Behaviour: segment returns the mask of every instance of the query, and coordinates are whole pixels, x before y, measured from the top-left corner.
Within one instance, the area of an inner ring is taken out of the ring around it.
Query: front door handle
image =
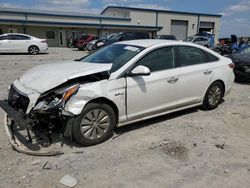
[[[212,70],[207,70],[203,73],[206,75],[210,75],[212,72]]]
[[[168,79],[167,82],[172,84],[176,83],[179,79],[180,78],[172,77]]]

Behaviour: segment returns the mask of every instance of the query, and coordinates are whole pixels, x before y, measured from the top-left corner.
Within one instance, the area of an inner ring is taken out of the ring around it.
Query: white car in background
[[[196,44],[209,48],[211,45],[208,38],[207,37],[199,36],[190,36],[192,37],[188,37],[182,41],[187,42],[191,42],[195,44]]]
[[[234,79],[233,69],[234,65],[230,59],[222,56],[211,50],[201,46],[185,42],[161,40],[136,40],[115,43],[101,49],[77,61],[70,61],[41,65],[32,69],[13,82],[10,88],[8,100],[0,101],[0,105],[17,125],[27,126],[30,122],[34,122],[33,126],[39,126],[39,122],[46,122],[46,126],[55,127],[50,124],[61,121],[60,125],[65,135],[73,138],[82,145],[92,145],[100,143],[108,139],[112,133],[113,129],[117,127],[177,111],[197,106],[202,106],[207,109],[215,109],[220,103],[223,97],[229,93],[233,85]]]
[[[48,49],[48,45],[46,39],[41,39],[31,36],[23,34],[15,33],[10,33],[6,34],[0,35],[0,53],[29,53],[33,55],[35,55],[42,52],[43,53],[47,51]]]

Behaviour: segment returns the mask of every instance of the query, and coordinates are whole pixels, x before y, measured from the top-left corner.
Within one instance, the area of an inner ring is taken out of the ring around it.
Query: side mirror
[[[131,76],[147,76],[151,74],[150,69],[148,67],[141,65],[140,65],[136,67],[128,74]]]

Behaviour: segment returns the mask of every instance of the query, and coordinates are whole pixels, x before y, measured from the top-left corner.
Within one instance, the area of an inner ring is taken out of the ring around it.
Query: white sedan
[[[0,35],[0,53],[29,53],[33,55],[35,55],[39,53],[40,52],[46,52],[48,49],[48,45],[46,39],[41,39],[31,36],[23,34],[15,33],[8,33],[10,34],[6,34]]]
[[[210,110],[216,108],[220,103],[223,97],[229,93],[233,85],[234,79],[233,69],[234,65],[230,59],[222,56],[204,47],[189,43],[175,41],[157,40],[136,40],[116,43],[99,50],[77,61],[70,61],[41,65],[32,69],[11,84],[8,100],[1,101],[0,105],[7,113],[10,119],[19,124],[24,126],[33,122],[32,126],[39,126],[39,122],[43,122],[51,128],[53,122],[61,121],[61,127],[65,135],[72,137],[79,143],[86,146],[101,143],[110,137],[114,128],[162,115],[193,107],[200,106]]]

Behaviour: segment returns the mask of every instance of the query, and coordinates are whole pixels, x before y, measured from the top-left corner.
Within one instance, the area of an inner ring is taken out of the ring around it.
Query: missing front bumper
[[[31,142],[30,143],[30,139],[27,140],[25,136],[24,136],[18,131],[23,129],[27,129],[28,137],[29,139],[30,137],[29,133],[30,125],[31,121],[27,120],[24,116],[20,114],[14,109],[10,106],[8,105],[8,101],[6,100],[0,100],[0,106],[6,113],[5,112],[4,122],[5,130],[13,149],[21,153],[28,154],[26,155],[41,156],[51,156],[60,155],[64,153],[62,151],[58,151],[54,148],[53,147],[50,151],[46,148],[38,147],[38,145]]]

